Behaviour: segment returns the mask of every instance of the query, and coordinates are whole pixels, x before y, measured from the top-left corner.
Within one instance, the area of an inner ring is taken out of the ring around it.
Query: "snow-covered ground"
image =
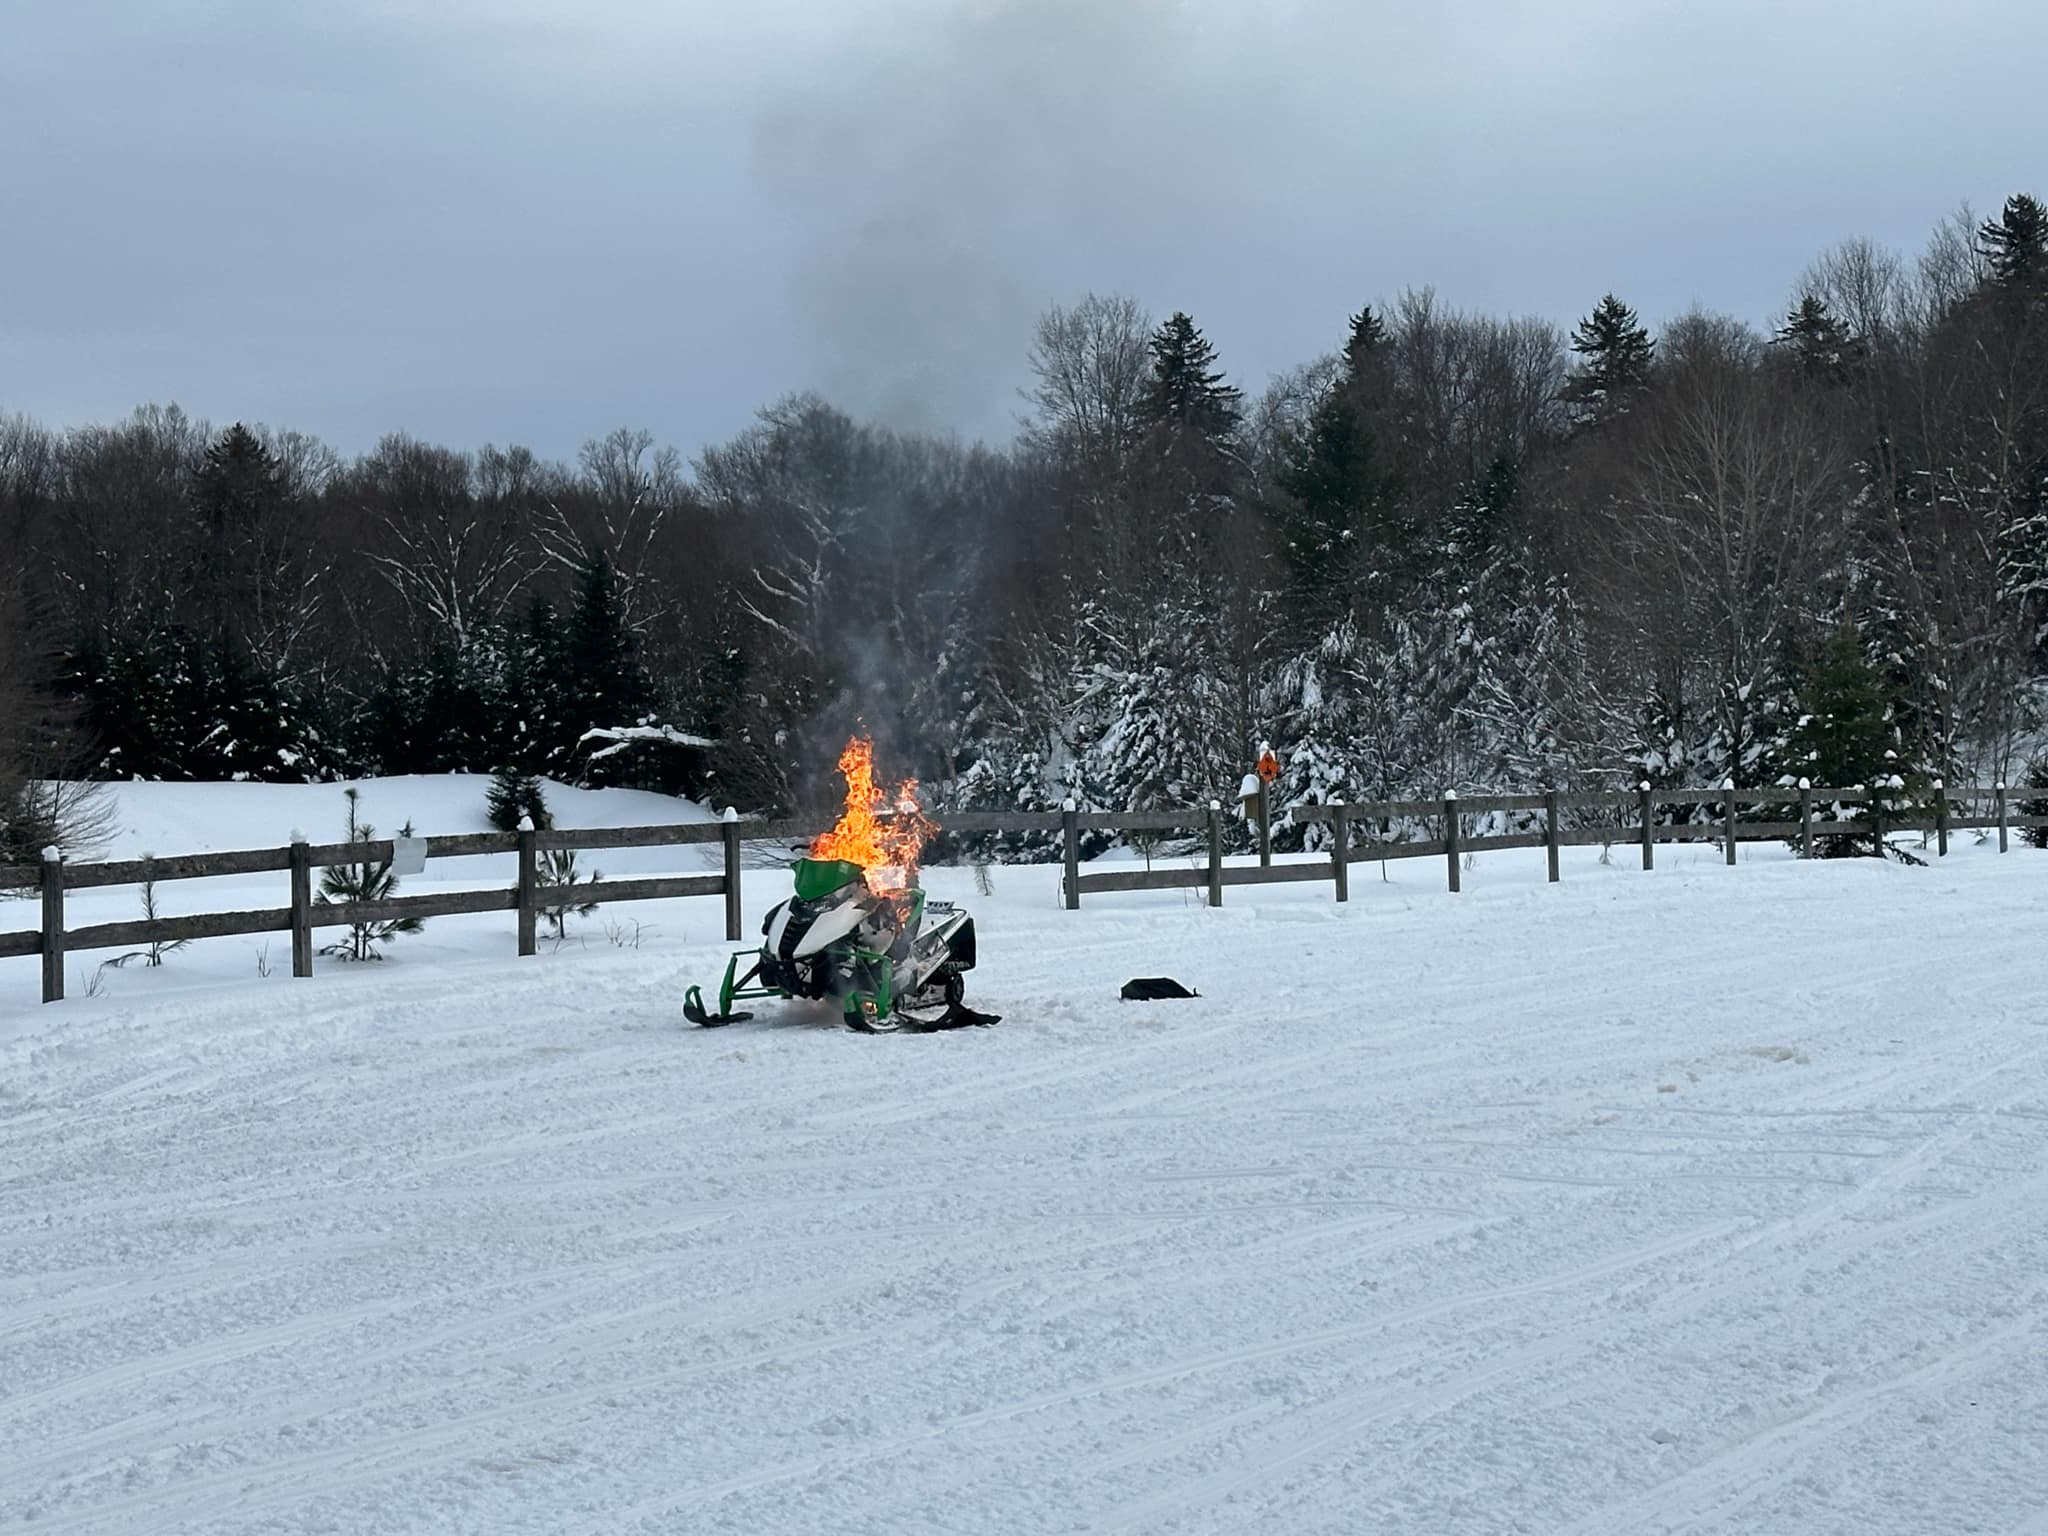
[[[581,921],[564,946],[516,961],[510,914],[436,920],[379,965],[257,972],[258,939],[213,940],[52,1008],[36,1006],[34,960],[0,961],[0,1529],[121,1532],[1851,1532],[2048,1531],[2048,857],[1967,840],[1938,867],[1795,862],[1776,849],[1661,848],[1656,873],[1574,851],[1551,887],[1538,852],[1484,856],[1453,898],[1435,860],[1357,869],[1346,908],[1323,885],[1237,890],[1214,912],[1193,893],[1104,896],[1064,913],[1052,868],[997,868],[988,898],[964,871],[933,871],[930,886],[976,910],[983,958],[969,1000],[1006,1016],[994,1030],[868,1039],[788,1014],[711,1032],[680,1025],[682,983],[713,979],[724,952],[717,899],[624,906]],[[120,854],[329,836],[335,790],[125,789]],[[443,832],[477,825],[478,783],[369,786],[370,819]],[[277,905],[282,876],[164,891],[182,906]],[[648,797],[560,797],[564,820],[648,821]],[[1164,972],[1202,991],[1187,1003],[1119,1004],[1123,979]],[[133,891],[78,896],[79,921],[134,915]],[[600,859],[623,874],[699,853]],[[750,875],[750,913],[779,892],[767,869]]]

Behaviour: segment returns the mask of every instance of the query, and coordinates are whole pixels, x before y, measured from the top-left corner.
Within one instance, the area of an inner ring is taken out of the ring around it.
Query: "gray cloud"
[[[1456,7],[1299,0],[1248,7],[1219,0],[869,0],[861,5],[603,0],[571,11],[535,0],[340,0],[324,7],[15,0],[0,61],[0,140],[11,147],[0,203],[0,404],[63,422],[109,417],[146,398],[304,427],[353,450],[398,426],[463,445],[521,439],[552,455],[625,421],[689,448],[730,433],[774,394],[809,386],[895,423],[1005,434],[1034,314],[1092,287],[1194,312],[1246,384],[1332,345],[1358,302],[1427,281],[1453,304],[1572,320],[1611,287],[1656,321],[1699,301],[1765,321],[1810,258],[1848,234],[1914,247],[1955,204],[2041,186],[2035,93],[2048,59],[2048,11],[1991,0],[1802,4],[1499,0]]]

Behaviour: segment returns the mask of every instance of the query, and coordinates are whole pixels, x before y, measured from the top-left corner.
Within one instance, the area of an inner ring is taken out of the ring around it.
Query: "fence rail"
[[[395,858],[400,844],[389,839],[82,863],[52,857],[35,866],[0,866],[0,888],[39,891],[41,924],[0,934],[0,958],[41,955],[43,1001],[62,1000],[66,953],[249,934],[290,933],[293,976],[312,975],[315,929],[503,910],[517,913],[518,954],[535,954],[540,913],[571,904],[724,895],[726,940],[742,937],[742,844],[812,838],[822,829],[813,819],[741,820],[729,815],[717,822],[424,837],[425,859],[516,854],[518,875],[512,887],[438,892],[353,902],[314,901],[312,870]],[[2003,853],[2013,829],[2048,827],[2048,816],[2012,814],[2005,786],[1941,789],[1920,815],[1901,819],[1817,817],[1818,806],[1875,804],[1867,790],[1769,788],[1489,795],[1296,807],[1288,817],[1299,825],[1328,825],[1335,835],[1328,852],[1308,860],[1274,864],[1265,792],[1246,804],[1258,833],[1258,865],[1225,864],[1222,805],[1161,812],[954,813],[937,819],[940,833],[956,835],[1042,835],[1061,839],[1065,904],[1076,909],[1083,894],[1202,888],[1216,907],[1230,886],[1330,881],[1337,901],[1347,901],[1350,865],[1442,857],[1450,891],[1460,890],[1460,863],[1468,853],[1544,848],[1552,881],[1558,880],[1562,847],[1638,845],[1647,870],[1659,843],[1720,842],[1731,865],[1739,842],[1790,840],[1808,855],[1819,838],[1931,833],[1944,856],[1951,830],[1995,830]],[[65,892],[122,885],[287,872],[289,906],[65,927]],[[542,852],[721,845],[723,868],[719,873],[542,884]],[[1196,833],[1206,844],[1201,861],[1082,873],[1081,833]],[[1467,836],[1464,828],[1476,817],[1541,813],[1540,830]],[[1373,839],[1362,823],[1418,820],[1436,825],[1439,836],[1413,840]],[[1661,809],[1719,808],[1718,821],[1660,822]],[[1743,820],[1743,809],[1797,807],[1798,820]],[[1565,813],[1612,812],[1612,824],[1565,826]],[[1991,814],[1956,815],[1955,807],[1987,804]]]

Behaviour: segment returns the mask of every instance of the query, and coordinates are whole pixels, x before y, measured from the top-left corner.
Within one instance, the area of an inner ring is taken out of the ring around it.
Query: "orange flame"
[[[815,839],[809,851],[813,858],[845,860],[862,866],[870,888],[881,894],[896,894],[915,885],[921,849],[938,828],[916,802],[917,781],[905,778],[890,796],[875,784],[872,740],[858,736],[850,738],[837,763],[846,781],[845,810],[835,826]]]

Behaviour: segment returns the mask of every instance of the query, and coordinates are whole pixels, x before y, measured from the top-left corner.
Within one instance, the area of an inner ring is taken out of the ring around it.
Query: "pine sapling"
[[[544,887],[559,887],[567,892],[579,884],[590,885],[602,879],[601,871],[593,870],[588,876],[578,875],[575,850],[564,848],[542,850],[538,858],[538,881]],[[538,907],[538,913],[550,926],[553,937],[558,944],[566,938],[566,919],[571,915],[584,916],[596,910],[599,904],[594,900],[581,900],[572,895],[552,905]]]
[[[105,961],[103,965],[119,969],[136,960],[142,960],[147,968],[161,967],[164,957],[186,947],[190,941],[186,939],[147,941],[143,948],[125,953]],[[155,922],[161,915],[156,902],[152,855],[144,853],[145,877],[141,883],[140,902],[144,921]]]
[[[358,861],[331,865],[324,870],[316,905],[350,905],[383,901],[397,894],[399,881],[391,871],[391,860],[372,858],[366,851]],[[375,946],[388,943],[400,935],[421,932],[424,923],[416,917],[401,917],[393,919],[351,921],[346,938],[322,948],[322,952],[345,960],[360,961],[382,958]],[[344,791],[348,801],[348,844],[368,844],[374,841],[374,827],[358,819],[359,791],[352,786]],[[400,830],[403,837],[413,835],[410,822]]]

